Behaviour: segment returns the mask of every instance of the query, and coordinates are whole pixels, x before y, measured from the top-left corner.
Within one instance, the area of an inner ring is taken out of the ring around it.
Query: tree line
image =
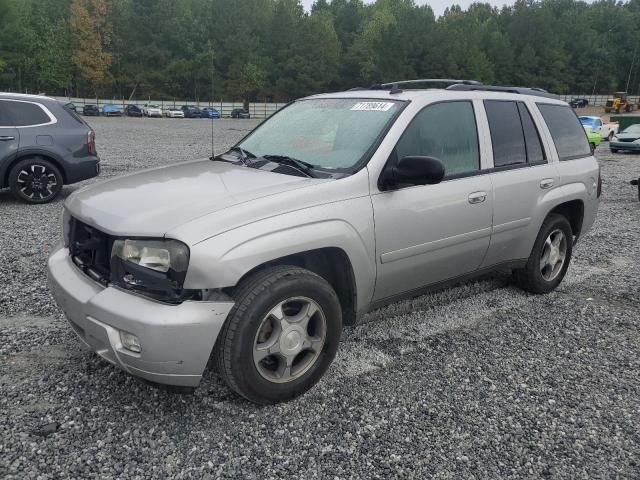
[[[359,0],[317,0],[307,13],[298,0],[0,0],[0,90],[75,96],[119,98],[155,98],[230,99],[283,101],[318,92],[338,90],[400,79],[449,77],[479,80],[488,83],[541,87],[557,93],[603,93],[626,89],[635,94],[639,89],[640,0],[625,2],[603,0],[592,3],[570,0],[518,0],[514,5],[500,9],[479,2],[464,10],[454,5],[437,19],[429,5],[418,5],[412,0],[378,0],[369,4]]]

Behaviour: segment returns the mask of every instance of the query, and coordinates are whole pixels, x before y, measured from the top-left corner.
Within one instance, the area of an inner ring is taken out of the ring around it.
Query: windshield
[[[640,134],[640,124],[635,124],[633,125],[632,125],[623,130],[623,133],[636,134]]]
[[[160,109],[158,108],[161,108],[157,105],[149,105],[148,108]]]
[[[583,126],[591,126],[595,125],[596,122],[595,119],[587,117],[580,117],[580,121]]]
[[[266,155],[280,155],[294,158],[323,169],[348,169],[354,167],[374,144],[386,126],[401,108],[402,102],[397,101],[364,99],[309,99],[295,102],[270,118],[239,144],[241,148],[259,157]]]

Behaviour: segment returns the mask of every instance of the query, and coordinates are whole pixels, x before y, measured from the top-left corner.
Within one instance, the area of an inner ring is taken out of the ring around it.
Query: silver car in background
[[[217,157],[148,170],[85,187],[67,198],[63,218],[63,238],[48,261],[51,290],[81,340],[99,355],[132,374],[157,383],[196,387],[211,356],[228,386],[249,400],[265,404],[292,399],[312,387],[329,367],[336,353],[343,325],[355,324],[366,312],[389,303],[461,281],[496,268],[512,268],[516,282],[527,291],[546,294],[558,286],[568,269],[574,243],[593,226],[601,189],[599,169],[577,117],[566,103],[538,90],[484,86],[474,82],[454,82],[446,89],[404,89],[404,82],[304,98],[279,111],[230,150]]]

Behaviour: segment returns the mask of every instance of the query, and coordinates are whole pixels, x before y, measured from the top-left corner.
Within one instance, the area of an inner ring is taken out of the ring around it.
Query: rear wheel
[[[61,191],[63,184],[63,178],[58,168],[49,161],[41,157],[32,157],[20,161],[12,168],[9,174],[9,185],[13,195],[19,199],[29,203],[46,203],[54,199]]]
[[[218,371],[232,389],[250,401],[261,404],[270,404],[289,400],[302,394],[317,383],[333,360],[339,343],[342,327],[341,307],[335,291],[323,278],[308,270],[290,266],[277,266],[260,271],[240,284],[234,296],[236,303],[220,334],[214,353]]]
[[[612,140],[614,136],[614,132],[612,131],[608,134],[608,138],[607,136],[609,142],[612,141]]]
[[[564,216],[557,214],[550,214],[543,223],[527,263],[524,268],[514,271],[514,276],[518,285],[525,290],[534,293],[548,293],[555,289],[563,279],[568,268],[572,255],[573,235],[570,223]]]

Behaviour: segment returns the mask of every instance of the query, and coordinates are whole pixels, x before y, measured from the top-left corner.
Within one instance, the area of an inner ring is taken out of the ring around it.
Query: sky
[[[415,0],[416,4],[429,4],[435,13],[436,17],[442,15],[447,7],[456,4],[460,5],[463,9],[467,9],[469,5],[479,0],[461,0],[457,1],[433,0]],[[480,0],[484,3],[488,3],[492,5],[500,7],[506,4],[513,4],[515,0]],[[311,5],[314,3],[314,0],[301,0],[306,10],[310,10]],[[367,3],[369,3],[373,0],[363,0]]]

